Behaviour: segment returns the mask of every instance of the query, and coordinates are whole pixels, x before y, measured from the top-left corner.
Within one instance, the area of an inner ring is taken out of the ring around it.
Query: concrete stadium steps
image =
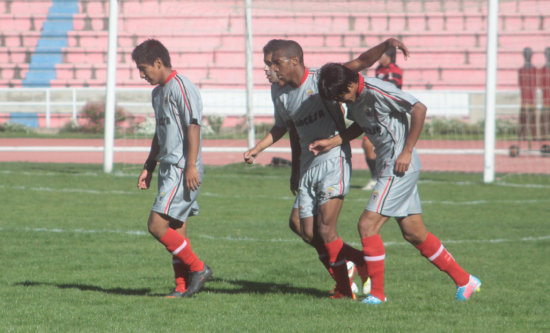
[[[254,52],[253,59],[255,83],[265,88],[262,46],[273,37],[295,39],[304,47],[306,65],[316,68],[329,61],[346,61],[389,37],[401,38],[411,50],[412,56],[407,62],[398,56],[398,63],[405,71],[405,86],[409,89],[450,89],[455,86],[470,89],[483,89],[485,79],[486,3],[478,0],[439,1],[429,0],[421,1],[390,0],[369,2],[345,0],[319,2],[288,0],[278,1],[254,0],[253,5]],[[133,86],[146,85],[139,77],[130,56],[132,49],[144,39],[154,37],[162,41],[170,50],[174,66],[203,87],[222,87],[241,86],[244,75],[244,35],[243,0],[119,0],[118,73],[119,84]],[[86,85],[103,84],[107,58],[109,5],[107,1],[87,0],[78,2],[78,13],[72,15],[73,29],[67,33],[67,46],[60,51],[62,62],[55,67],[56,78],[51,85],[81,84]],[[533,62],[537,67],[543,63],[542,51],[550,45],[550,1],[538,0],[502,0],[499,7],[499,89],[515,89],[515,70],[523,64],[522,49],[530,45],[535,51]],[[0,19],[14,28],[0,32],[0,61],[8,63],[0,67],[0,84],[16,84],[25,73],[32,55],[43,56],[53,55],[56,51],[52,48],[37,48],[41,27],[53,2],[48,0],[28,6],[29,1],[1,1],[0,6]],[[47,32],[46,36],[56,39],[62,36],[56,32]]]

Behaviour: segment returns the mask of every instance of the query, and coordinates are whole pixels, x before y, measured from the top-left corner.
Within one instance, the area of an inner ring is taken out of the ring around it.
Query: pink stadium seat
[[[11,13],[16,14],[24,14],[29,16],[40,15],[47,16],[48,11],[52,4],[51,0],[43,1],[33,1],[31,6],[28,1],[11,1]]]
[[[84,31],[104,31],[108,30],[108,21],[107,17],[103,16],[93,16],[81,14],[75,14],[73,17],[73,22],[74,30],[77,31],[83,30]]]
[[[106,1],[97,0],[95,1],[79,1],[79,7],[80,5],[79,11],[80,13],[87,14],[91,16],[99,15],[103,15],[104,16],[108,14],[109,10],[109,3]]]
[[[18,87],[22,87],[22,80],[6,79],[0,79],[0,87],[5,88]]]

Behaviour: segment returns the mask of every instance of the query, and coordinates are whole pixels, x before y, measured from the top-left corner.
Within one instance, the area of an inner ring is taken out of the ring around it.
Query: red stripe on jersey
[[[174,195],[179,187],[179,180],[178,183],[173,189],[170,194],[167,205],[166,206],[164,212],[164,214],[167,214],[169,208],[171,204],[172,199]],[[183,170],[180,170],[180,173],[183,173]]]
[[[176,83],[177,81],[179,86],[180,87],[183,98],[184,101],[186,106],[189,111],[190,115],[190,118],[192,118],[193,114],[192,115],[192,110],[190,107],[189,102],[188,104],[188,99],[185,93],[182,82],[180,80],[176,79]]]
[[[357,96],[359,96],[364,88],[365,87],[364,78],[362,75],[359,75],[359,80],[357,92]]]
[[[380,211],[382,204],[385,200],[385,196],[387,195],[387,192],[392,182],[393,177],[389,177],[388,181],[380,198],[380,200],[378,206],[376,210],[379,214],[380,212]]]
[[[404,100],[399,99],[388,94],[382,91],[371,86],[367,86],[367,88],[375,91],[379,93],[396,101],[400,101],[403,102]]]
[[[340,190],[339,195],[342,195],[343,193],[343,182],[344,174],[343,159],[344,158],[340,157],[340,161],[341,175],[339,184],[340,186]]]
[[[309,74],[309,69],[307,68],[305,68],[303,76],[301,81],[300,86],[306,81]]]
[[[177,75],[177,71],[173,70],[175,71],[172,71],[171,73],[166,80],[165,79],[164,85],[166,84],[173,78]]]

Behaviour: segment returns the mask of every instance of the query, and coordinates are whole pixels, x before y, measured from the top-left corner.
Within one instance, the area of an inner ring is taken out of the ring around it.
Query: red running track
[[[16,139],[0,139],[0,162],[41,162],[103,164],[103,153],[100,149],[104,143],[102,139],[42,139],[16,138]],[[483,172],[483,155],[479,153],[483,148],[483,141],[436,141],[427,140],[418,142],[417,147],[424,170],[433,171]],[[513,158],[507,155],[508,147],[512,144],[519,144],[514,141],[497,141],[495,161],[495,169],[497,173],[507,173],[550,174],[550,156],[545,157],[536,151],[540,148],[541,143],[533,143],[531,148],[535,151],[527,151],[528,146],[525,141],[520,144],[520,156]],[[124,151],[114,151],[114,163],[135,164],[142,164],[147,157],[150,140],[131,140],[121,139],[115,141],[115,147],[142,148],[143,151],[134,152]],[[217,152],[203,151],[203,162],[208,165],[222,165],[242,162],[242,151],[236,152]],[[54,152],[36,151],[14,151],[14,147],[20,148],[31,147],[96,147],[95,151],[84,152],[58,151]],[[231,147],[244,149],[247,145],[247,140],[203,140],[203,150],[213,147]],[[352,162],[355,169],[363,169],[367,168],[363,155],[360,150],[360,141],[356,140],[351,144],[354,151]],[[258,164],[269,164],[274,156],[290,159],[290,153],[282,152],[264,152],[257,159]],[[281,140],[272,147],[283,148],[289,148],[288,140]],[[476,150],[478,153],[456,154],[456,150]],[[434,151],[443,149],[446,151]]]

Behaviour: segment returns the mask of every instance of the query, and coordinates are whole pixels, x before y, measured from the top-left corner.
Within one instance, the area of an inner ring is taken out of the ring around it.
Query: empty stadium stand
[[[263,71],[262,47],[271,38],[288,38],[297,40],[304,48],[306,65],[316,67],[330,61],[346,61],[389,37],[396,37],[404,41],[413,55],[406,61],[400,56],[397,63],[404,69],[404,89],[481,90],[485,87],[486,2],[474,0],[439,1],[427,0],[421,1],[389,0],[365,2],[357,1],[279,1],[253,0],[254,83],[257,88],[267,88]],[[105,85],[106,78],[109,6],[108,1],[90,0],[48,0],[28,1],[5,0],[0,3],[0,21],[3,27],[11,27],[0,31],[0,87],[42,86],[61,87],[92,87]],[[130,57],[133,47],[146,38],[156,38],[164,42],[171,52],[174,66],[202,88],[243,88],[245,84],[245,45],[243,1],[231,0],[182,1],[170,0],[119,0],[117,85],[129,87],[145,87]],[[544,48],[550,47],[550,1],[536,0],[500,0],[499,12],[498,89],[505,90],[517,89],[516,72],[523,62],[522,51],[524,47],[532,47],[535,54],[533,61],[536,66],[542,65]]]

